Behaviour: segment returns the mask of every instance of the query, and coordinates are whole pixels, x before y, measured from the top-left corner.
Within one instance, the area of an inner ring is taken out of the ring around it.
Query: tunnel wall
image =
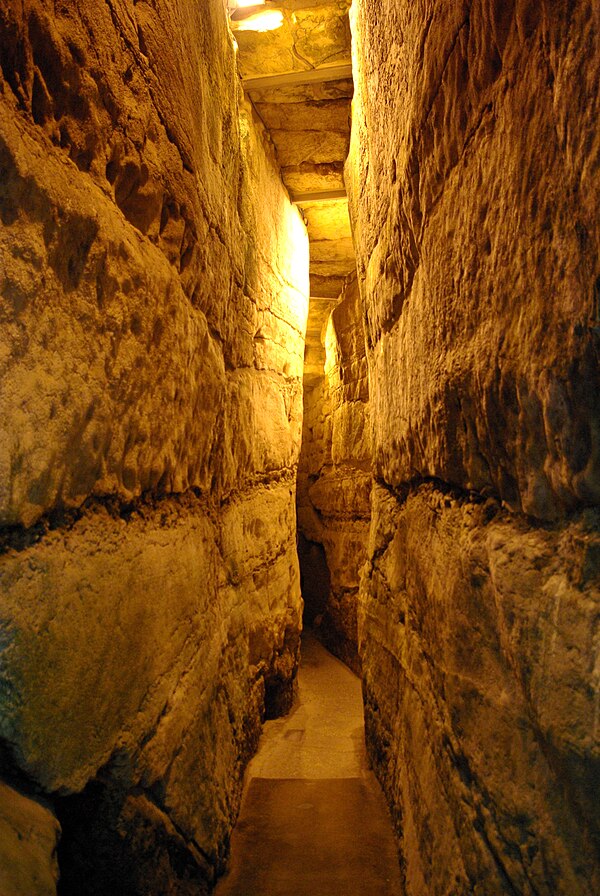
[[[357,280],[354,275],[347,279],[340,299],[327,318],[323,330],[324,357],[323,376],[311,379],[310,387],[305,389],[302,448],[299,462],[297,498],[298,530],[303,539],[299,551],[305,602],[305,617],[328,648],[357,672],[359,671],[357,621],[357,602],[361,567],[365,563],[370,519],[371,454],[368,377],[362,319]],[[315,547],[323,547],[328,576],[324,578],[315,565]],[[316,588],[322,592],[311,598],[314,579]]]
[[[242,770],[256,743],[264,713],[281,711],[290,701],[296,666],[301,605],[295,538],[295,475],[301,436],[302,369],[308,293],[308,250],[305,226],[286,196],[267,139],[242,96],[222,1],[80,2],[52,6],[30,0],[4,3],[0,15],[0,315],[0,419],[0,738],[5,747],[4,774],[57,797],[64,829],[70,827],[70,795],[100,788],[108,812],[89,821],[98,854],[81,858],[81,880],[63,881],[63,892],[115,892],[100,856],[110,838],[124,844],[117,869],[124,893],[205,892],[222,862],[239,801]],[[101,812],[102,800],[90,799],[87,813]]]
[[[600,141],[598,132],[600,11],[594,2],[418,2],[354,0],[353,31],[356,88],[351,152],[346,171],[366,328],[375,475],[368,565],[360,587],[359,628],[369,751],[395,817],[407,896],[478,894],[590,894],[599,891],[600,823],[597,795],[600,771],[599,680],[600,542],[598,200]]]

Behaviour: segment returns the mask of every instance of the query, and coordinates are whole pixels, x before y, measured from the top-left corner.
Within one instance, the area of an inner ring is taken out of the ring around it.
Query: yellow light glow
[[[258,12],[241,21],[233,23],[235,31],[246,31],[265,32],[277,29],[283,24],[283,13],[279,10],[268,10]]]
[[[266,0],[234,0],[229,4],[235,8],[245,8],[253,6],[261,5],[265,4]]]

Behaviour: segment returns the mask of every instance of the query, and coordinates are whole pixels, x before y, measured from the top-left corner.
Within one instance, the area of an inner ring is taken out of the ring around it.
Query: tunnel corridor
[[[596,896],[600,889],[600,227],[600,6],[592,0],[5,0],[0,6],[0,896],[374,896]]]
[[[309,628],[303,632],[298,701],[288,716],[266,723],[259,747],[247,770],[246,791],[232,841],[230,869],[215,891],[217,896],[283,896],[292,893],[296,896],[338,896],[400,896],[400,874],[391,824],[380,789],[368,765],[365,749],[362,699],[359,679],[322,647]]]

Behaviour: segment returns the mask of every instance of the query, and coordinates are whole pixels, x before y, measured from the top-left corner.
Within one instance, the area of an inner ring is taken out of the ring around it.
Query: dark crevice
[[[145,892],[163,892],[179,896],[202,896],[210,891],[215,878],[216,858],[206,855],[194,841],[185,834],[155,800],[152,793],[138,786],[132,778],[130,761],[126,753],[118,753],[79,794],[55,797],[56,814],[63,830],[58,850],[60,874],[57,896],[137,896]]]
[[[38,802],[54,812],[54,807],[52,802],[37,782],[20,768],[13,754],[12,744],[0,738],[0,779],[16,791]]]
[[[456,483],[446,481],[437,477],[416,475],[410,479],[398,484],[391,484],[382,477],[375,474],[373,482],[397,500],[400,506],[404,505],[408,499],[421,491],[424,487],[429,486],[442,495],[454,501],[460,506],[468,504],[485,505],[487,522],[500,514],[509,515],[513,522],[520,522],[529,529],[552,532],[562,529],[568,522],[581,518],[582,512],[594,512],[593,505],[578,507],[565,511],[561,519],[553,520],[545,520],[508,508],[497,492],[491,489],[480,491],[465,488]]]
[[[132,500],[124,500],[114,495],[90,497],[77,508],[56,507],[42,516],[36,523],[29,527],[23,525],[7,526],[0,529],[0,556],[10,551],[22,552],[37,544],[54,531],[70,531],[82,518],[102,510],[112,518],[128,521],[136,514],[141,515],[149,511],[156,511],[164,501],[176,502],[184,507],[203,498],[201,489],[193,488],[184,493],[175,494],[147,492]]]
[[[317,618],[325,612],[329,598],[331,586],[330,573],[325,550],[321,543],[307,539],[300,531],[297,540],[300,571],[301,590],[304,601],[303,624],[311,627]]]

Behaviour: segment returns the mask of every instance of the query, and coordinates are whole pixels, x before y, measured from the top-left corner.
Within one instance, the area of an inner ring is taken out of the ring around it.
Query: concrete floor
[[[376,780],[368,768],[364,742],[360,680],[321,646],[308,631],[303,636],[298,699],[292,712],[287,717],[266,723],[257,755],[248,766],[241,814],[233,835],[230,869],[217,887],[215,896],[398,896],[402,893],[397,855],[386,805]]]

